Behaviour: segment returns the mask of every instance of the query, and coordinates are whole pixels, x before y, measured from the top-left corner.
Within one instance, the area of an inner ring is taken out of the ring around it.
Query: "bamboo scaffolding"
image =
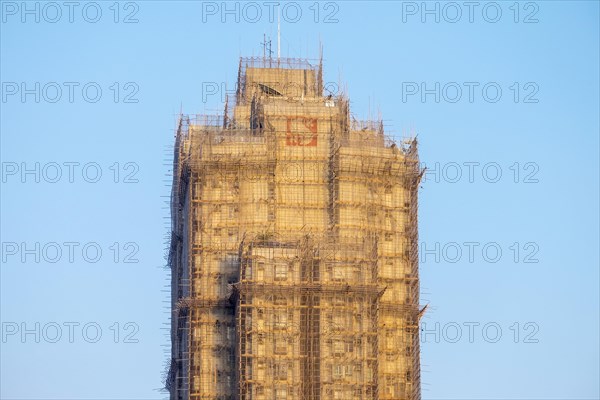
[[[421,177],[416,138],[395,142],[385,134],[382,121],[358,121],[351,116],[345,95],[323,97],[321,61],[286,59],[244,58],[240,60],[237,93],[228,99],[222,116],[181,115],[176,132],[172,198],[172,230],[169,262],[172,272],[172,353],[166,385],[173,399],[389,399],[420,400],[419,319],[423,310],[419,304],[418,237],[418,188]]]

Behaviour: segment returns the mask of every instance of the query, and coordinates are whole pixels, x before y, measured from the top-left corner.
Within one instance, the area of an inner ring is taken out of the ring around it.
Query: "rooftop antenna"
[[[277,40],[277,55],[278,61],[279,63],[280,55],[280,44],[281,40],[280,33],[280,11],[278,6],[278,21]]]
[[[266,58],[267,52],[270,60],[272,57],[272,53],[273,53],[271,49],[271,39],[267,40],[266,37],[265,33],[263,36],[264,38],[262,43],[261,43],[263,46],[263,60],[266,60]]]
[[[319,37],[319,57],[321,62],[322,62],[323,56],[323,46],[320,36]]]

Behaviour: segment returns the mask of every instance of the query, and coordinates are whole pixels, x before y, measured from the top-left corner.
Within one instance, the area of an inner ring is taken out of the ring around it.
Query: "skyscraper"
[[[172,399],[420,399],[417,197],[421,175],[415,138],[395,142],[385,135],[382,121],[357,121],[350,112],[349,101],[344,94],[324,93],[321,61],[264,57],[240,59],[236,94],[228,97],[222,116],[180,116],[176,134],[172,202],[172,238],[169,258],[172,274],[172,358],[166,384]]]

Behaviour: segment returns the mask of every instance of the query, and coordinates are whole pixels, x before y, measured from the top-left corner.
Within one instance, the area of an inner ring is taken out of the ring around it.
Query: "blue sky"
[[[459,3],[379,2],[305,2],[288,5],[282,23],[281,56],[317,58],[320,41],[324,48],[325,81],[333,88],[340,82],[346,85],[354,114],[362,120],[381,112],[389,134],[396,137],[418,133],[422,162],[429,168],[420,193],[420,231],[422,303],[431,305],[423,320],[422,357],[423,399],[598,399],[599,393],[599,6],[597,1],[477,2],[471,8]],[[276,23],[270,22],[266,3],[228,3],[229,14],[220,2],[164,1],[78,3],[74,8],[30,2],[26,13],[21,2],[2,1],[1,54],[2,259],[0,308],[2,325],[0,397],[10,399],[157,399],[166,396],[158,390],[168,347],[168,273],[163,269],[168,220],[169,167],[176,114],[221,111],[221,94],[202,93],[209,84],[235,86],[239,55],[262,55],[263,34],[270,35],[276,50]]]

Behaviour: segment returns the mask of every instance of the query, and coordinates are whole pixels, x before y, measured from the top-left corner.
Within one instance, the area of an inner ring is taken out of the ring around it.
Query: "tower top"
[[[322,64],[320,59],[283,58],[277,59],[269,57],[241,57],[239,66],[236,102],[240,102],[242,98],[250,99],[255,94],[263,93],[267,95],[300,97],[304,96],[313,97],[322,95]],[[265,46],[265,55],[268,50]],[[267,39],[265,43],[270,43]]]

